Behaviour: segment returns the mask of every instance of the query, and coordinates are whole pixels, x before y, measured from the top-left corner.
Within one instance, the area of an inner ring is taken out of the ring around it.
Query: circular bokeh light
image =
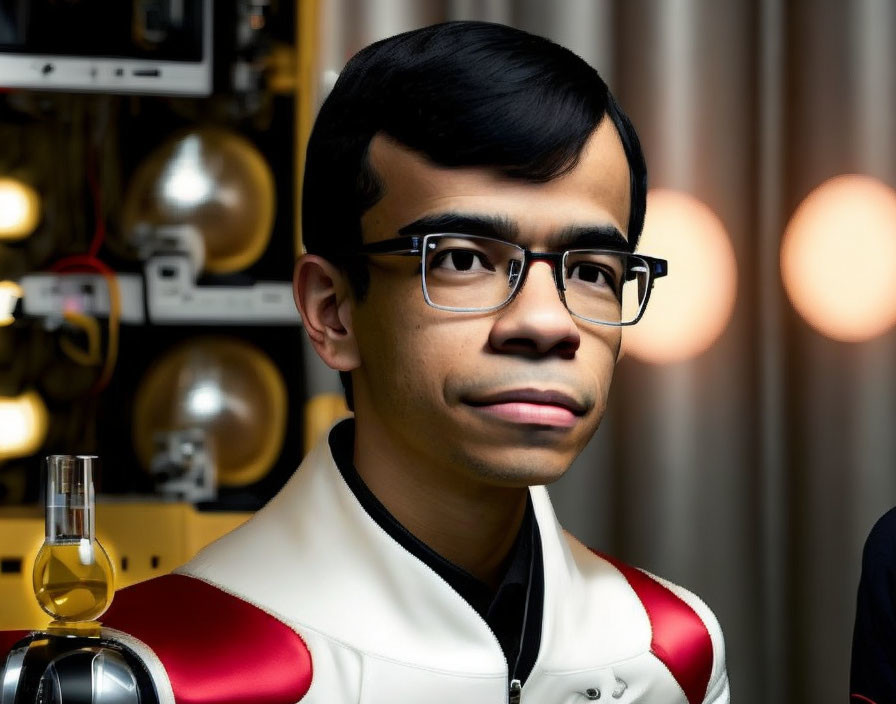
[[[28,391],[17,397],[0,397],[0,461],[12,458],[27,456],[34,453],[42,446],[47,434],[49,415],[46,406],[38,393],[34,391]]]
[[[780,254],[782,279],[786,293],[797,312],[812,326],[826,336],[843,341],[863,341],[877,336],[896,324],[896,190],[878,180],[864,175],[841,175],[824,182],[807,196],[794,213],[785,231]]]
[[[13,314],[18,301],[24,296],[24,292],[22,288],[18,283],[11,281],[0,281],[0,327],[6,326],[11,324],[16,320]]]
[[[736,295],[737,273],[734,251],[723,224],[708,206],[686,193],[665,189],[653,189],[648,193],[645,224],[638,250],[669,261],[669,275],[656,281],[646,312],[637,324],[623,329],[623,351],[643,361],[654,363],[671,363],[693,358],[707,349],[721,335],[731,316]]]
[[[29,185],[17,179],[9,178],[0,178],[0,240],[16,240],[25,238],[33,232],[36,227],[40,217],[40,198],[35,190]]]

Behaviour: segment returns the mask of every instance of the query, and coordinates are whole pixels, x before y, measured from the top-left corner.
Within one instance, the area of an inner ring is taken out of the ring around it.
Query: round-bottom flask
[[[45,540],[36,559],[33,574],[33,585],[36,597],[42,609],[55,619],[49,627],[81,633],[98,630],[97,618],[108,608],[114,592],[114,578],[111,562],[95,535],[95,506],[93,476],[97,458],[92,456],[52,455],[46,459],[47,473],[46,527]]]

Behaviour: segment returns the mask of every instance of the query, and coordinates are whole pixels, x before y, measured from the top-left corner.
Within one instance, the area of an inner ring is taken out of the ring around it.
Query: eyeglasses
[[[616,326],[635,324],[644,313],[654,280],[667,274],[667,262],[661,259],[610,249],[573,249],[561,252],[536,252],[506,241],[488,237],[462,234],[430,234],[423,236],[408,236],[368,244],[355,251],[356,255],[384,255],[421,256],[422,289],[426,304],[438,309],[459,312],[485,312],[497,310],[511,302],[525,282],[532,261],[546,261],[551,264],[560,298],[572,315],[593,323]]]

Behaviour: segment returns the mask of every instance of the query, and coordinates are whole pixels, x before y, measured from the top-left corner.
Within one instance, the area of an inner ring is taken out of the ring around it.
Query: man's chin
[[[485,449],[457,458],[476,478],[487,483],[507,487],[522,487],[549,484],[561,478],[574,460],[576,453],[558,452],[556,448],[527,446],[521,447],[505,447]]]
[[[577,417],[570,427],[545,424],[508,422],[501,418],[484,418],[478,413],[468,414],[454,418],[461,421],[452,427],[451,435],[457,440],[449,445],[455,459],[471,467],[476,467],[478,475],[522,485],[549,484],[562,476],[591,438],[596,428],[592,420],[586,417]]]

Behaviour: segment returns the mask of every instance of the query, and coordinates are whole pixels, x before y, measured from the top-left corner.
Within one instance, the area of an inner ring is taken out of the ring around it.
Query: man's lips
[[[567,428],[575,424],[578,416],[584,415],[586,409],[583,404],[563,392],[528,389],[511,390],[465,400],[467,404],[500,419],[516,423]]]

